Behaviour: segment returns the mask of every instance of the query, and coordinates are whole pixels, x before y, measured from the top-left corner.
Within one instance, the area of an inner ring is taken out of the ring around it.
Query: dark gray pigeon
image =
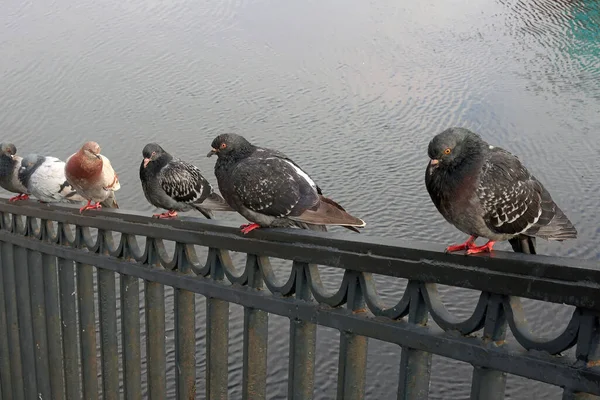
[[[233,211],[221,196],[213,191],[212,186],[202,175],[199,169],[195,166],[186,162],[175,159],[159,145],[155,143],[150,143],[145,146],[142,153],[144,158],[140,166],[140,178],[145,196],[150,203],[156,207],[167,209],[167,212],[160,214],[154,214],[154,217],[163,218],[173,218],[177,216],[177,211],[187,211],[195,209],[202,213],[207,218],[212,218],[212,211]]]
[[[426,186],[433,202],[445,219],[463,232],[472,236],[464,243],[447,247],[446,252],[465,250],[469,254],[491,251],[495,242],[509,240],[515,251],[535,254],[535,237],[559,241],[576,238],[577,234],[576,229],[552,199],[549,193],[537,179],[527,171],[516,156],[500,148],[492,146],[482,140],[480,136],[464,128],[450,128],[435,136],[429,144],[428,153],[431,160],[426,170],[425,179]],[[489,240],[484,246],[476,246],[474,242],[480,236]]]
[[[337,203],[323,196],[321,190],[308,175],[295,163],[284,154],[277,151],[255,146],[238,134],[221,134],[212,141],[212,149],[207,156],[217,155],[218,159],[215,165],[215,173],[220,191],[229,205],[252,223],[240,226],[244,234],[260,227],[282,227],[297,226],[301,228],[325,231],[327,225],[337,225],[358,232],[356,228],[366,226],[364,221],[349,214]]]
[[[16,155],[17,150],[13,143],[0,143],[0,187],[10,192],[19,194],[18,195],[10,198],[9,201],[25,200],[29,198],[27,188],[22,184],[18,178],[19,170],[21,166],[22,158]]]

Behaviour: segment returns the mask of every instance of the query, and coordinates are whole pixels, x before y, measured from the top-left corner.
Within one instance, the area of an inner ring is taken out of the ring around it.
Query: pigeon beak
[[[101,159],[100,154],[96,154],[96,156],[95,154],[96,158]]]
[[[438,166],[439,162],[439,160],[437,159],[433,159],[430,161],[430,165],[432,168],[436,168]]]
[[[11,159],[14,159],[15,155],[12,154],[10,155]]]
[[[218,150],[214,148],[212,148],[210,152],[207,155],[207,157],[210,157],[218,152]]]
[[[143,162],[143,166],[145,169],[147,165],[151,160],[149,158],[144,158]]]

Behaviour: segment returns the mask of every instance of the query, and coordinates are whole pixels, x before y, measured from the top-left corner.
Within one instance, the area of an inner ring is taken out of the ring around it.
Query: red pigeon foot
[[[170,210],[169,211],[159,214],[153,214],[153,218],[165,219],[174,218],[178,215],[176,211]]]
[[[477,237],[475,236],[470,236],[468,240],[465,242],[461,244],[448,246],[445,251],[447,253],[471,249],[476,247],[474,243]]]
[[[80,213],[81,213],[86,210],[91,210],[93,209],[98,210],[102,208],[101,204],[99,203],[97,203],[93,205],[91,205],[91,200],[88,200],[88,204],[81,208],[80,209]]]
[[[253,224],[245,224],[240,226],[242,234],[246,234],[256,229],[260,228],[260,225],[255,223],[251,223]]]
[[[465,253],[466,255],[480,253],[487,252],[491,252],[495,243],[494,241],[488,241],[487,243],[481,246],[477,246],[469,248]]]
[[[25,200],[29,199],[29,195],[27,194],[19,194],[19,195],[9,198],[9,202],[15,202],[21,200]]]

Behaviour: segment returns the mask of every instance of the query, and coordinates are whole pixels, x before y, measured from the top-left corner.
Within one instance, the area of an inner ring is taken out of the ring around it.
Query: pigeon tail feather
[[[298,222],[317,225],[336,225],[351,228],[363,227],[366,225],[364,221],[349,214],[340,207],[336,202],[321,195],[319,204],[317,209],[308,209],[298,216],[288,216],[289,219]]]
[[[522,235],[509,239],[509,243],[510,243],[512,247],[514,252],[526,254],[537,254],[536,249],[536,241],[535,237],[525,235]]]
[[[213,219],[213,215],[211,211],[210,210],[203,207],[202,205],[193,203],[194,204],[191,204],[194,208],[195,209],[201,213],[208,219]]]
[[[213,192],[208,195],[200,204],[196,204],[193,206],[200,206],[207,210],[218,211],[234,211],[224,199],[218,194]]]
[[[212,219],[213,215],[212,211],[234,211],[226,202],[221,196],[213,192],[208,195],[201,203],[193,203],[191,204],[196,210],[200,212],[208,219]]]
[[[107,208],[113,208],[118,209],[119,207],[114,192],[111,192],[111,193],[108,198],[99,203],[102,205],[100,206]]]
[[[576,229],[567,217],[558,206],[556,206],[554,218],[546,225],[540,227],[534,234],[536,236],[547,240],[558,241],[577,238],[577,231]]]

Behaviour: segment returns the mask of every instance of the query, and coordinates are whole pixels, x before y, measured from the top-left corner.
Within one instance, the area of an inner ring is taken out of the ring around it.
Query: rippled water
[[[596,1],[425,0],[412,2],[340,0],[285,2],[275,0],[202,2],[187,0],[152,2],[133,0],[125,2],[4,0],[0,20],[0,138],[15,142],[21,154],[34,152],[66,158],[86,140],[96,139],[119,173],[123,185],[118,197],[123,208],[154,212],[142,195],[138,177],[141,150],[145,143],[156,140],[175,155],[198,164],[213,182],[213,160],[205,157],[213,137],[228,130],[240,133],[259,144],[283,150],[301,164],[330,196],[368,222],[366,234],[449,244],[464,238],[437,214],[423,186],[427,143],[433,135],[455,124],[477,130],[486,140],[516,153],[545,185],[577,227],[581,238],[560,244],[540,242],[540,253],[599,260],[600,218],[596,212],[600,203],[600,8]],[[396,346],[370,341],[367,399],[394,399],[400,352]],[[470,366],[435,357],[431,388],[431,399],[468,398],[471,371]],[[272,399],[285,398],[287,370],[287,320],[273,316],[270,323],[269,392]],[[337,364],[337,332],[319,329],[316,399],[334,398]],[[231,397],[240,398],[242,308],[232,305],[230,367]],[[550,336],[570,314],[570,308],[528,302],[529,319],[538,331]],[[560,399],[559,389],[509,376],[507,394],[510,399]],[[455,315],[468,315],[477,293],[445,289],[444,298]],[[198,361],[204,360],[204,302],[198,298]],[[399,297],[404,283],[380,282],[379,288],[388,299]],[[198,393],[204,393],[204,365],[198,364]],[[168,345],[173,345],[173,320],[168,320]],[[173,355],[170,351],[169,377],[173,377]]]

